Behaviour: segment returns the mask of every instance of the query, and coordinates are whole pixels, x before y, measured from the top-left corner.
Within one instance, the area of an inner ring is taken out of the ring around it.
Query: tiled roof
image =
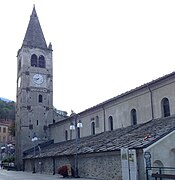
[[[47,47],[46,42],[41,28],[40,23],[35,9],[35,5],[33,8],[32,15],[30,16],[30,20],[28,26],[23,42],[23,46],[27,46],[32,47],[46,49]]]
[[[123,128],[121,128],[111,131],[107,131],[99,134],[86,137],[79,139],[78,143],[79,145],[78,150],[78,154],[92,153],[97,152],[104,152],[109,151],[118,150],[123,147],[131,148],[134,149],[143,148],[147,147],[163,137],[171,132],[175,130],[175,116],[170,116],[172,117],[168,117],[159,119],[152,120],[146,123],[136,125]],[[41,148],[41,152],[37,154],[37,157],[60,156],[67,155],[71,155],[75,154],[76,151],[75,140],[69,140],[71,141],[67,141],[59,143],[52,144],[42,149]],[[33,156],[33,152],[32,154],[28,154],[25,158],[29,158]]]

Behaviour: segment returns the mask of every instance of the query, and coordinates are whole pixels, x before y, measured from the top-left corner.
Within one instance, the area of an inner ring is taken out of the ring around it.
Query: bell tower
[[[17,56],[17,79],[16,102],[16,164],[18,169],[21,170],[23,169],[22,165],[23,151],[33,146],[32,142],[32,138],[34,135],[37,136],[39,144],[43,141],[48,139],[48,125],[53,123],[53,78],[52,51],[52,47],[51,43],[47,46],[34,5],[33,9],[25,36],[21,47],[18,51]]]

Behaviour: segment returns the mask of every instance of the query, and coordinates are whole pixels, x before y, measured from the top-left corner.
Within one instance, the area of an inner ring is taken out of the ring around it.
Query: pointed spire
[[[41,48],[42,48],[46,49],[47,47],[43,32],[42,31],[38,17],[35,9],[35,4],[33,7],[32,15],[31,13],[30,19],[26,33],[23,41],[23,45],[26,46]]]
[[[48,49],[52,50],[52,45],[50,41],[48,48]]]

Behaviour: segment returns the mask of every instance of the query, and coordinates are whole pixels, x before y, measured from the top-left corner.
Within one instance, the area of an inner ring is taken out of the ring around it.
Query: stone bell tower
[[[25,36],[21,47],[18,51],[17,56],[17,80],[16,103],[16,163],[18,170],[23,170],[22,156],[23,158],[23,151],[33,146],[32,141],[32,137],[35,135],[38,139],[38,143],[48,139],[48,125],[53,123],[53,80],[52,49],[52,45],[47,46],[40,24],[34,5],[33,9]]]

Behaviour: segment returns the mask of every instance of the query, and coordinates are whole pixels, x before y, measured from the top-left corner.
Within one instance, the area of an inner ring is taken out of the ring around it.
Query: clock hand
[[[33,78],[37,81],[40,79],[38,78]]]

